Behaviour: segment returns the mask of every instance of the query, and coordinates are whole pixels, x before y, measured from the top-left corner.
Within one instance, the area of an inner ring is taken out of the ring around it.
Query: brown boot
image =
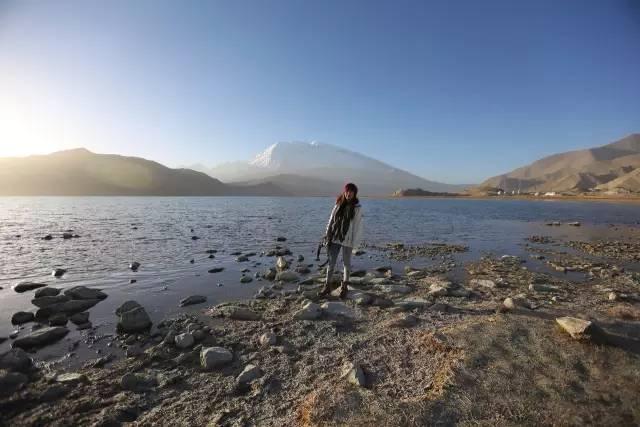
[[[345,299],[347,296],[348,290],[348,286],[349,282],[347,281],[342,281],[340,289],[340,296],[339,294],[340,299]]]

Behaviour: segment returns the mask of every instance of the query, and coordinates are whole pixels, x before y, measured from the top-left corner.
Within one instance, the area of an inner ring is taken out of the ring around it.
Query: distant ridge
[[[289,195],[285,191],[269,183],[262,183],[258,185],[240,186],[228,185],[203,173],[188,169],[172,169],[153,161],[141,158],[107,154],[97,154],[82,148],[61,151],[46,155],[37,155],[19,158],[0,158],[0,196],[114,196],[118,195],[135,196],[222,196],[245,195]]]
[[[489,188],[498,188],[507,192],[517,191],[524,192],[572,192],[577,193],[599,191],[604,191],[622,193],[635,193],[640,192],[639,170],[640,166],[640,134],[634,133],[613,143],[589,149],[578,150],[556,154],[543,158],[528,165],[489,179],[480,184],[476,189]]]

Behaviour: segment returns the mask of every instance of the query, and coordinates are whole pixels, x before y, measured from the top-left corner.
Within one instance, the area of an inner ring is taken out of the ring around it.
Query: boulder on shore
[[[49,296],[57,296],[62,291],[58,288],[55,288],[46,286],[40,289],[37,289],[34,295],[36,299],[37,298]]]
[[[46,284],[30,282],[20,282],[13,287],[13,290],[18,293],[21,293],[35,289],[36,289],[48,286]]]
[[[107,298],[107,294],[98,289],[94,289],[88,288],[84,286],[75,286],[64,291],[64,294],[72,299],[77,300],[90,300],[97,299],[101,300]]]
[[[141,305],[134,301],[127,301],[120,306],[116,311],[116,313],[119,317],[117,325],[117,330],[121,332],[139,332],[148,330],[152,324],[151,320],[147,312]]]
[[[44,346],[59,340],[65,336],[66,336],[69,331],[66,327],[57,326],[53,327],[48,327],[37,330],[29,335],[17,339],[12,343],[12,347],[26,349]]]
[[[70,300],[70,297],[63,295],[57,295],[53,296],[45,296],[37,297],[31,300],[32,304],[40,308],[48,307],[49,306],[66,302]]]
[[[30,322],[34,320],[34,313],[30,312],[21,312],[23,311],[14,313],[11,319],[11,323],[14,325],[19,325]]]

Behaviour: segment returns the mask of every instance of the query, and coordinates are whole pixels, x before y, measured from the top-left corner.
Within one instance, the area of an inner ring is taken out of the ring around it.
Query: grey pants
[[[351,267],[351,258],[352,248],[335,243],[330,243],[327,249],[329,261],[327,269],[326,283],[330,283],[335,267],[340,250],[342,247],[342,256],[344,268],[344,274],[343,279],[345,282],[349,282]]]

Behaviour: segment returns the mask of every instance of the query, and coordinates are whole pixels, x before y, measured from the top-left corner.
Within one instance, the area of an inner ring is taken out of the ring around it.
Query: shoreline
[[[636,196],[604,196],[588,195],[566,196],[530,196],[524,195],[502,196],[492,196],[461,194],[455,195],[451,195],[444,195],[430,196],[426,195],[406,196],[381,195],[373,196],[359,196],[360,199],[382,200],[425,199],[447,199],[470,200],[518,200],[541,201],[590,201],[613,202],[621,202],[640,203],[640,195]],[[282,198],[286,199],[297,198],[335,198],[335,195],[306,195],[302,196],[294,195],[250,195],[163,195],[0,195],[3,198],[113,198],[216,198]]]
[[[102,354],[74,372],[66,373],[46,364],[24,366],[13,376],[18,383],[11,394],[0,397],[0,420],[9,424],[32,425],[92,424],[113,425],[135,421],[143,425],[187,424],[194,425],[288,425],[383,424],[406,425],[513,422],[574,424],[579,419],[587,423],[640,423],[640,273],[620,269],[620,262],[640,262],[640,244],[598,240],[569,253],[562,248],[570,242],[533,236],[525,247],[529,259],[510,256],[476,256],[463,263],[464,277],[452,279],[454,253],[465,250],[451,245],[388,246],[387,257],[411,265],[417,254],[439,256],[449,254],[430,267],[397,269],[369,268],[354,277],[347,300],[316,297],[323,276],[320,270],[292,287],[284,282],[265,280],[265,288],[250,299],[195,307],[197,314],[178,313],[154,325],[152,331],[117,334],[112,343],[129,357],[113,360]],[[559,326],[555,319],[566,316],[592,320],[602,333],[573,338]],[[536,259],[548,266],[546,271],[528,268]],[[473,410],[464,403],[469,392],[475,395]],[[584,275],[587,281],[574,281],[572,274]],[[567,382],[576,386],[567,392]],[[509,390],[508,396],[496,391]]]

